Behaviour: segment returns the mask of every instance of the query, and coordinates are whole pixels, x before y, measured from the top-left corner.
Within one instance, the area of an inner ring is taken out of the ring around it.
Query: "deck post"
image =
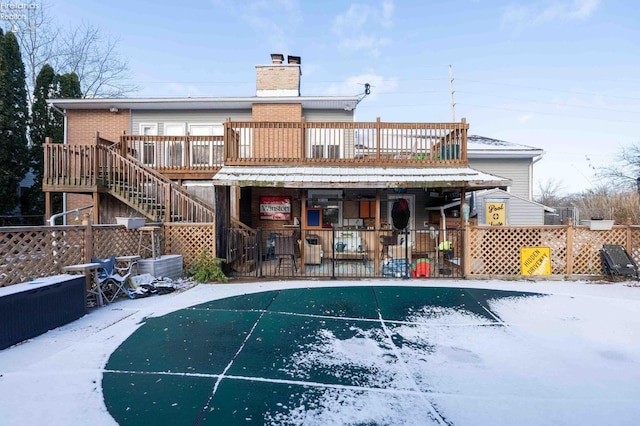
[[[93,232],[91,222],[89,219],[89,213],[83,214],[83,219],[82,223],[85,228],[85,236],[84,259],[84,263],[89,263],[93,257]]]
[[[573,252],[574,230],[574,226],[573,222],[570,217],[567,222],[566,233],[566,269],[565,273],[570,276],[573,272]]]
[[[471,229],[470,224],[468,220],[465,220],[463,227],[463,236],[462,269],[463,267],[462,275],[466,278],[470,275],[471,271],[471,260],[470,233]]]
[[[380,162],[381,156],[381,134],[380,136],[381,128],[381,121],[380,117],[377,117],[376,120],[375,128],[376,132],[376,160]]]

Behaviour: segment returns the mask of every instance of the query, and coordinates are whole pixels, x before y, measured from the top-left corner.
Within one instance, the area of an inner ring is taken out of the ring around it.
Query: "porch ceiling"
[[[466,167],[460,168],[433,167],[429,168],[391,167],[310,167],[255,166],[224,166],[213,178],[214,185],[229,186],[234,185],[241,186],[307,188],[441,188],[458,188],[479,189],[492,188],[511,185],[510,180]]]

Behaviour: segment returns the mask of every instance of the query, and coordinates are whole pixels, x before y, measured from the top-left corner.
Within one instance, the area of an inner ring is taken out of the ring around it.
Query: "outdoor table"
[[[120,264],[125,265],[116,269],[120,271],[133,272],[132,270],[135,265],[136,269],[136,276],[139,272],[138,267],[138,261],[142,259],[140,255],[130,255],[126,256],[116,256],[115,258],[116,264]]]
[[[104,303],[103,298],[103,293],[98,280],[97,270],[102,266],[101,263],[86,263],[82,264],[68,265],[61,268],[65,272],[79,272],[85,275],[87,284],[87,291],[91,293],[95,293],[97,296],[98,305],[102,307]]]

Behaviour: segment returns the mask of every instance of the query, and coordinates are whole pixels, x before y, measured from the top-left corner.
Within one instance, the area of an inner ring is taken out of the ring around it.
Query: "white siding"
[[[353,111],[335,110],[303,109],[302,114],[306,121],[315,122],[354,122],[354,116]]]
[[[252,121],[251,110],[241,111],[232,111],[234,112],[216,110],[204,111],[200,110],[182,111],[139,111],[133,110],[132,115],[130,134],[135,135],[139,134],[140,123],[158,123],[158,135],[164,135],[164,123],[168,122],[173,123],[197,124],[195,123],[208,124],[224,123],[229,118],[235,121]]]
[[[469,167],[490,174],[509,179],[513,182],[508,192],[531,201],[533,189],[531,187],[532,178],[531,175],[531,159],[469,159]]]
[[[485,209],[485,200],[506,200],[507,206],[507,222],[506,226],[531,226],[544,225],[544,209],[541,205],[513,196],[509,193],[501,191],[492,191],[477,197],[478,224],[482,225],[486,224]]]

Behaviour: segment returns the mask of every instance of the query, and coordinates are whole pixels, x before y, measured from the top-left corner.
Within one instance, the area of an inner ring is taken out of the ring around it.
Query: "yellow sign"
[[[486,224],[493,226],[501,226],[506,224],[506,202],[487,202],[485,206],[486,212],[485,216],[486,218]]]
[[[551,264],[550,247],[521,247],[521,275],[551,275]]]

